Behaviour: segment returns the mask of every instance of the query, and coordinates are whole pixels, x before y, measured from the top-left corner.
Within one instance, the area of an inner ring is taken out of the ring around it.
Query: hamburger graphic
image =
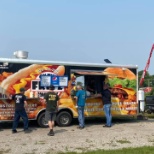
[[[113,112],[118,113],[116,112],[120,112],[120,114],[124,114],[124,115],[128,114],[132,115],[136,114],[137,110],[136,93],[136,76],[132,71],[127,68],[112,68],[110,67],[104,70],[104,72],[108,74],[115,74],[113,75],[109,75],[108,77],[108,81],[110,85],[111,89],[113,107]]]

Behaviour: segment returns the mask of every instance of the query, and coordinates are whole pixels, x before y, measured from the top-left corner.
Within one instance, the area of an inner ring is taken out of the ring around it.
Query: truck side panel
[[[43,109],[45,109],[46,104],[43,101],[43,97],[46,92],[48,92],[48,87],[41,87],[40,82],[40,76],[43,74],[49,75],[48,74],[59,76],[67,75],[69,79],[67,87],[56,87],[56,92],[58,92],[60,98],[59,103],[60,103],[59,108],[69,108],[72,112],[74,117],[78,116],[75,100],[72,98],[71,93],[74,88],[75,90],[75,85],[72,85],[80,75],[70,71],[72,70],[81,70],[83,74],[85,82],[85,86],[89,81],[89,77],[97,75],[101,72],[107,72],[101,76],[106,76],[107,80],[105,81],[105,77],[102,78],[102,81],[96,78],[95,85],[96,91],[101,94],[100,87],[101,89],[103,81],[107,82],[111,85],[112,101],[112,106],[111,110],[113,115],[136,115],[137,113],[138,104],[136,96],[137,88],[137,79],[136,77],[137,71],[135,68],[129,69],[118,68],[118,72],[116,67],[111,67],[113,72],[108,72],[110,68],[93,67],[71,66],[56,65],[46,64],[26,64],[10,63],[7,65],[0,62],[0,120],[12,120],[14,111],[14,102],[6,98],[9,96],[18,93],[20,88],[23,87],[26,89],[25,95],[27,96],[28,105],[29,107],[27,111],[29,119],[35,119],[38,113]],[[87,117],[100,116],[104,116],[102,98],[96,94],[97,92],[90,95],[92,96],[87,97],[85,110],[85,114]],[[91,72],[95,71],[99,71],[99,73],[91,74],[86,74],[86,71]],[[129,77],[127,74],[127,70],[131,74]]]

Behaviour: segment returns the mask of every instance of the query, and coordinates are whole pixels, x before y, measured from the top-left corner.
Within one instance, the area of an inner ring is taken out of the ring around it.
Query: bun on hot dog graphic
[[[53,65],[54,69],[53,71],[50,71],[50,68],[53,66],[51,65],[33,64],[29,66],[19,70],[19,71],[13,74],[9,74],[9,76],[1,82],[0,87],[0,93],[2,94],[11,95],[15,93],[19,93],[19,91],[21,87],[25,87],[26,90],[29,90],[31,85],[31,81],[37,79],[39,75],[45,71],[49,71],[53,74],[60,76],[64,75],[65,71],[65,67],[63,66],[54,66]]]

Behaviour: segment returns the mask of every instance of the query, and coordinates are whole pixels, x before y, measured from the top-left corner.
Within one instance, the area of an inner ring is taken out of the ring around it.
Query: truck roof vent
[[[23,59],[27,59],[28,57],[28,52],[26,51],[18,50],[17,52],[16,50],[13,54],[16,58]]]

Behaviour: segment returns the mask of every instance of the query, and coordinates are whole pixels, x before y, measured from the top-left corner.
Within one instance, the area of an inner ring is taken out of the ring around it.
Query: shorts
[[[45,119],[47,122],[50,121],[55,121],[56,119],[56,112],[54,112],[46,111],[45,114]]]

